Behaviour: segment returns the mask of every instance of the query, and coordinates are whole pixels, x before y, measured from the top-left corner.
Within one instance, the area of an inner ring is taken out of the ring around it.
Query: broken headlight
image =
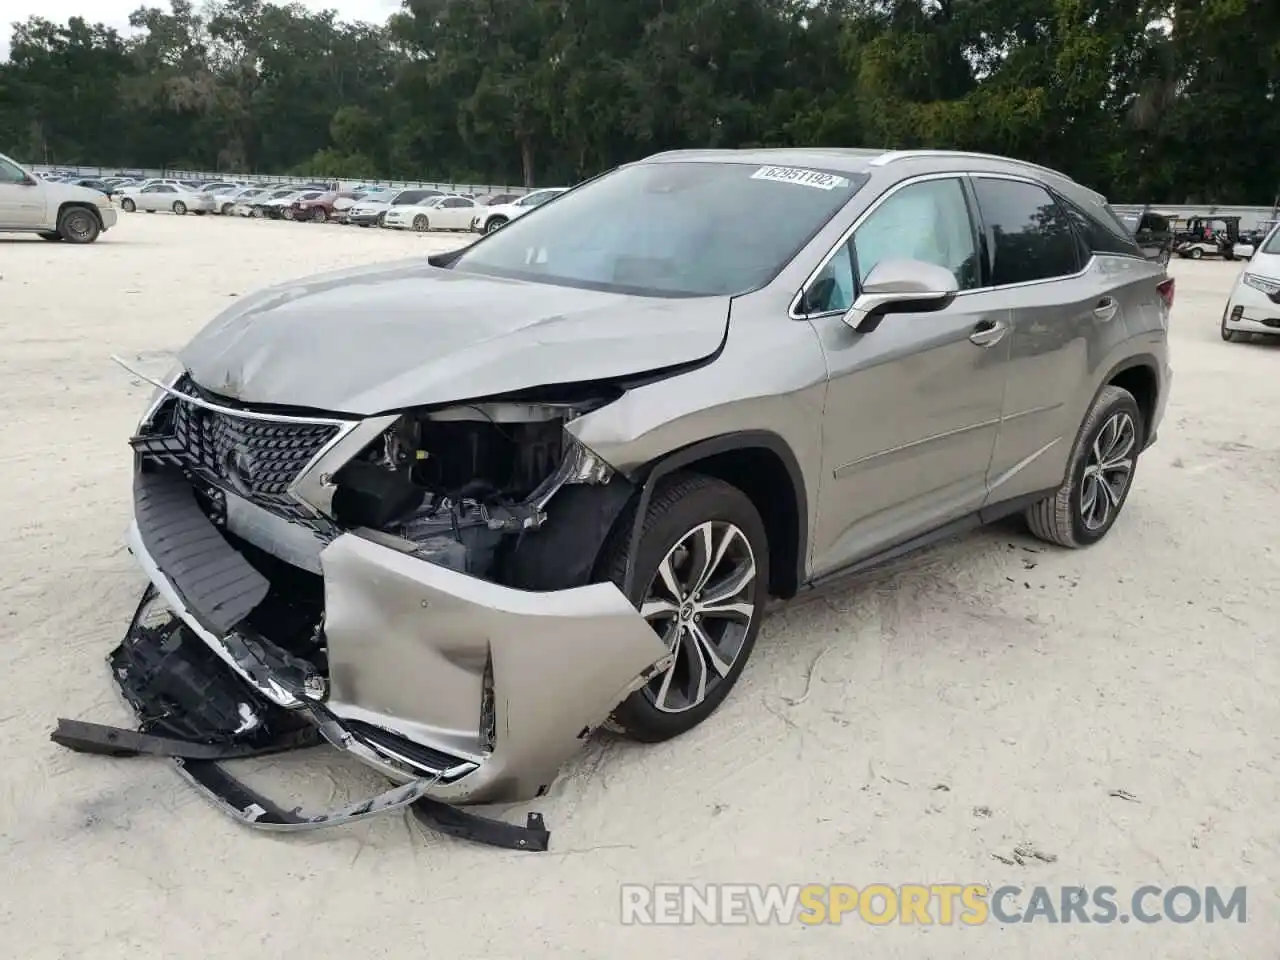
[[[472,404],[402,415],[369,446],[334,474],[333,517],[344,527],[379,532],[414,546],[413,552],[423,558],[470,574],[485,575],[493,564],[504,537],[537,530],[546,520],[545,507],[565,484],[608,482],[613,469],[564,429],[565,424],[583,411],[582,405],[505,403]]]

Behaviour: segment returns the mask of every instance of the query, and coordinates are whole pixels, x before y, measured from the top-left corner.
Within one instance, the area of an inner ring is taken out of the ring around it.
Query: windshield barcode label
[[[849,185],[849,179],[842,177],[817,171],[786,167],[768,166],[759,169],[751,175],[753,179],[798,184],[828,190]]]

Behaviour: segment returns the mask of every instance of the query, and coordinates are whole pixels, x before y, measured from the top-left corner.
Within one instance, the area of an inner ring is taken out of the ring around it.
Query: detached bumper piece
[[[406,808],[424,825],[450,836],[514,850],[547,851],[550,837],[540,814],[530,813],[525,827],[470,814],[425,795],[439,778],[421,778],[393,788],[362,802],[315,814],[282,807],[243,784],[224,769],[223,761],[281,753],[325,743],[318,725],[332,721],[322,707],[286,710],[271,703],[247,686],[174,616],[148,623],[147,614],[153,609],[154,589],[149,587],[122,643],[107,657],[113,676],[139,721],[137,731],[61,718],[51,736],[53,742],[77,752],[117,757],[153,756],[171,758],[181,773],[223,812],[246,825],[274,831],[299,831],[339,825]]]

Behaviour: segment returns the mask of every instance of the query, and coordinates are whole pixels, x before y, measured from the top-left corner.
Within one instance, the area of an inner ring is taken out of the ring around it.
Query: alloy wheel
[[[1080,488],[1080,506],[1082,522],[1089,531],[1097,531],[1105,528],[1119,510],[1133,473],[1134,461],[1133,455],[1137,437],[1135,422],[1128,412],[1120,411],[1110,416],[1096,435],[1087,459]]]
[[[756,562],[749,539],[734,523],[710,520],[685,533],[665,555],[647,589],[639,610],[673,653],[669,666],[644,687],[646,698],[661,712],[678,713],[695,708],[731,673],[750,629],[755,608]]]

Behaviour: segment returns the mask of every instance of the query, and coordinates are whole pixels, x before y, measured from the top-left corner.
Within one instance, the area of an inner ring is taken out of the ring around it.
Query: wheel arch
[[[61,203],[58,207],[54,227],[55,231],[59,226],[65,214],[72,209],[84,209],[91,213],[97,222],[99,230],[105,229],[100,212],[94,204],[81,200],[69,200]]]
[[[1105,386],[1116,386],[1124,389],[1134,396],[1143,419],[1144,446],[1150,443],[1154,418],[1159,407],[1160,391],[1159,363],[1155,357],[1149,354],[1137,354],[1124,359],[1107,371],[1090,404],[1090,410]]]
[[[681,469],[715,477],[742,491],[752,502],[761,516],[769,542],[770,572],[770,593],[783,599],[794,596],[805,579],[808,532],[808,501],[803,475],[794,451],[782,437],[770,431],[756,430],[722,434],[670,451],[634,472],[633,479],[642,486],[633,522],[625,584],[630,597],[634,574],[633,563],[637,552],[644,518],[653,490],[661,479]]]

